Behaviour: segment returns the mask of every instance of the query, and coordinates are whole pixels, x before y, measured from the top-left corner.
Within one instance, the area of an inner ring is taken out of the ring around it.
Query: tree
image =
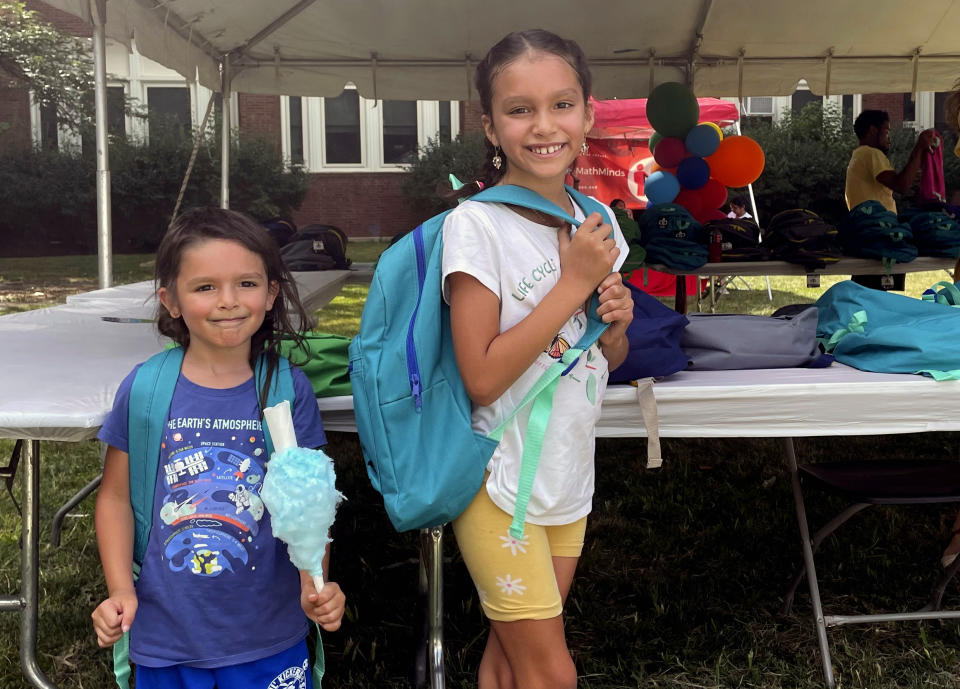
[[[92,121],[94,83],[91,50],[89,42],[58,30],[41,19],[36,12],[27,9],[24,3],[0,0],[0,69],[32,91],[35,101],[42,107],[56,107],[58,125],[77,130]]]

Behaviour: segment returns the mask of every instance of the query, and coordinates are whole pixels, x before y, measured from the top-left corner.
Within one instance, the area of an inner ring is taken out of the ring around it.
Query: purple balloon
[[[680,185],[684,188],[692,190],[698,189],[704,186],[710,178],[710,167],[705,159],[698,157],[689,157],[680,162],[677,168],[676,175]]]

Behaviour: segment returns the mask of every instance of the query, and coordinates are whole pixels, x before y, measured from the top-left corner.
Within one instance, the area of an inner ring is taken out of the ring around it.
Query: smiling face
[[[581,85],[573,68],[561,57],[546,53],[528,52],[505,66],[493,79],[491,112],[481,118],[488,139],[502,150],[508,164],[502,182],[527,187],[554,201],[563,195],[563,181],[593,123],[593,109],[585,100]]]
[[[160,287],[158,296],[173,318],[181,317],[190,333],[190,350],[197,348],[207,353],[225,350],[240,350],[249,356],[250,340],[263,323],[266,312],[271,309],[278,292],[278,285],[268,281],[264,264],[260,256],[234,241],[218,239],[209,239],[191,245],[183,251],[175,284],[172,288]]]

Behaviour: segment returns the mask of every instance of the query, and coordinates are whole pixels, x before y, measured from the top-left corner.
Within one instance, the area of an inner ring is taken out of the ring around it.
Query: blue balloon
[[[674,175],[666,171],[661,170],[653,173],[647,177],[644,183],[644,192],[649,202],[653,204],[668,203],[674,199],[680,190],[680,184]]]
[[[685,138],[685,145],[688,151],[693,155],[702,157],[706,157],[713,154],[717,149],[720,143],[720,136],[715,128],[707,124],[700,124],[690,129]]]
[[[689,157],[680,162],[677,168],[676,177],[679,183],[683,188],[693,190],[701,188],[706,184],[710,177],[710,168],[708,163],[703,158],[697,157]]]

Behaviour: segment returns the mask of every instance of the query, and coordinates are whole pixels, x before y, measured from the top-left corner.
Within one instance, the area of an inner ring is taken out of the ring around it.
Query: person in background
[[[747,201],[745,197],[741,195],[737,195],[730,200],[730,212],[728,212],[727,217],[737,219],[752,219],[753,217],[747,210]]]
[[[863,110],[855,120],[854,129],[860,145],[853,151],[847,169],[845,187],[845,198],[848,210],[865,201],[872,200],[878,201],[891,212],[897,213],[897,207],[893,197],[893,191],[903,194],[907,193],[913,184],[921,167],[923,151],[929,149],[935,139],[935,130],[929,129],[920,133],[904,168],[899,173],[894,169],[887,156],[890,146],[890,124],[888,112],[879,110]],[[905,290],[905,274],[893,275],[893,286],[883,286],[881,275],[853,275],[852,280],[858,284],[876,289],[889,289],[901,291]]]

